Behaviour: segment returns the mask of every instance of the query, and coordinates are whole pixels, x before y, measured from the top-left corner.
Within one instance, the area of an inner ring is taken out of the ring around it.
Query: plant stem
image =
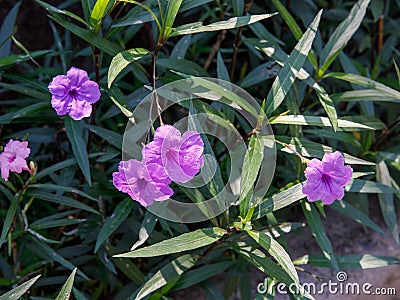
[[[241,39],[243,28],[244,27],[239,27],[237,31],[235,40],[233,46],[233,52],[231,65],[230,72],[230,78],[233,82],[236,63],[238,52],[239,47],[241,43]],[[242,16],[246,16],[253,2],[253,0],[245,0],[243,12]]]

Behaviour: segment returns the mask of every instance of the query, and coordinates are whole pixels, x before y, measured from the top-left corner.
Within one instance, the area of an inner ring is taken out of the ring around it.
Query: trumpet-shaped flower
[[[56,111],[59,116],[68,114],[75,120],[79,120],[85,117],[90,117],[92,110],[92,104],[98,101],[100,97],[100,92],[98,84],[95,82],[90,80],[86,71],[73,67],[64,75],[59,75],[53,78],[52,82],[49,84],[48,88],[52,94],[52,98],[51,102],[52,106]]]
[[[339,152],[337,151],[333,153],[326,153],[323,158],[322,161],[314,158],[307,163],[307,167],[305,171],[305,175],[307,179],[303,186],[302,191],[307,197],[308,201],[315,201],[320,200],[326,204],[331,204],[336,200],[341,200],[344,196],[344,186],[350,182],[353,171],[351,167],[344,165],[344,156]]]
[[[190,180],[197,174],[204,163],[203,153],[204,149],[204,144],[199,133],[194,131],[187,131],[181,137],[181,133],[177,129],[170,125],[164,125],[157,128],[154,137],[154,141],[146,145],[142,151],[143,159],[146,164],[156,163],[164,168],[166,173],[171,180],[177,182],[187,182]]]
[[[145,163],[132,159],[127,161],[121,161],[119,165],[118,172],[113,172],[113,185],[120,191],[129,194],[133,200],[138,201],[143,206],[149,206],[155,201],[161,201],[166,200],[173,195],[173,190],[167,185],[171,182],[165,173],[164,169],[159,165],[154,163],[146,164]]]
[[[0,155],[0,163],[1,175],[3,179],[7,181],[9,176],[9,171],[20,173],[24,170],[30,171],[30,170],[25,159],[29,156],[30,152],[27,141],[22,142],[15,140],[15,141],[11,139],[7,144],[4,149],[4,150]]]

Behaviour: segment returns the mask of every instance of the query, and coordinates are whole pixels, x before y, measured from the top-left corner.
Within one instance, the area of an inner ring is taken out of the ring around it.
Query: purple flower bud
[[[101,94],[97,83],[90,80],[86,71],[73,67],[67,72],[67,75],[59,75],[53,78],[52,82],[49,84],[48,88],[52,94],[52,98],[51,102],[52,106],[56,111],[59,116],[68,114],[75,120],[80,120],[85,117],[89,117],[92,111],[92,107],[91,105],[99,100]]]
[[[331,204],[336,200],[341,200],[344,196],[344,186],[350,182],[353,171],[351,167],[344,165],[344,156],[339,152],[337,151],[333,153],[326,153],[321,161],[315,158],[308,162],[305,172],[306,180],[301,191],[307,196],[308,201],[312,202],[320,200],[325,204]]]

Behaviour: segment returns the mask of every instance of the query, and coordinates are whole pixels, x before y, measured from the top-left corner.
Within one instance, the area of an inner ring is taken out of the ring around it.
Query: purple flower
[[[29,156],[30,150],[28,147],[28,143],[26,140],[25,142],[15,141],[11,139],[7,144],[4,149],[4,150],[0,155],[0,163],[1,175],[3,179],[7,181],[9,176],[9,171],[20,173],[24,170],[30,171],[30,170],[25,159]]]
[[[119,165],[118,172],[113,172],[113,185],[120,191],[129,194],[133,200],[137,201],[144,206],[149,206],[155,201],[161,201],[166,200],[173,195],[173,190],[167,185],[171,182],[160,165],[152,163],[146,165],[142,162],[133,159],[126,161],[121,161]]]
[[[190,180],[197,174],[204,163],[203,154],[204,148],[204,144],[199,133],[192,131],[187,131],[181,137],[181,134],[177,129],[170,125],[163,125],[156,129],[154,137],[154,141],[146,145],[142,151],[143,159],[146,164],[156,163],[163,166],[169,178],[176,182],[187,182]]]
[[[323,203],[327,204],[331,204],[336,200],[341,200],[344,196],[344,186],[350,182],[353,171],[351,167],[344,165],[344,156],[339,152],[337,151],[333,153],[326,153],[321,161],[315,158],[307,163],[307,167],[305,171],[305,175],[307,179],[303,186],[302,191],[307,197],[308,201],[314,202],[312,201],[322,200]]]
[[[52,106],[56,111],[59,116],[68,114],[75,120],[80,120],[85,117],[89,117],[92,111],[92,104],[98,101],[100,97],[100,92],[98,84],[95,82],[90,80],[86,71],[73,67],[67,72],[67,75],[59,75],[53,78],[52,82],[49,84],[48,88],[52,94],[52,101],[51,99]]]

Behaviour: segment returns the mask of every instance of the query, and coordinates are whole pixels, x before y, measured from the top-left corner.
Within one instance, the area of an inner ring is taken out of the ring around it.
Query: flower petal
[[[92,111],[92,107],[91,104],[85,101],[80,101],[76,99],[73,99],[71,102],[70,110],[69,111],[69,115],[75,120],[80,120],[85,117],[89,117],[90,116]]]
[[[71,67],[69,71],[67,71],[67,75],[66,75],[70,81],[72,87],[78,87],[85,83],[85,82],[89,80],[89,79],[88,75],[86,71],[75,67]]]
[[[74,90],[77,92],[76,97],[77,99],[82,101],[86,101],[92,104],[98,101],[101,95],[98,84],[94,81],[88,80]]]

